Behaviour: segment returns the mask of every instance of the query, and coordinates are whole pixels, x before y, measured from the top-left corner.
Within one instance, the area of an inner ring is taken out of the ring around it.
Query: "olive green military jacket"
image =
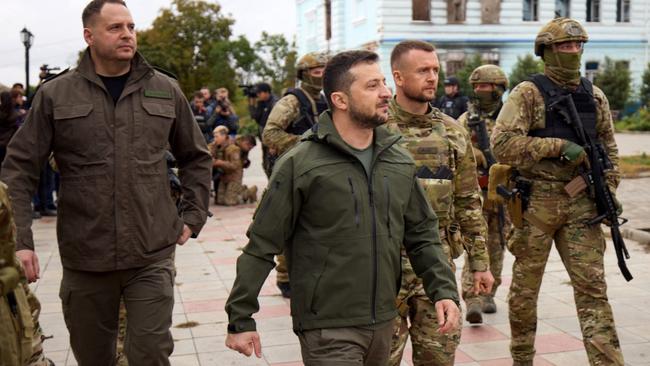
[[[2,179],[8,184],[18,230],[17,249],[34,249],[31,227],[31,199],[36,188],[40,171],[52,150],[61,175],[58,203],[57,233],[62,263],[65,268],[89,271],[109,271],[145,266],[170,256],[185,224],[197,235],[206,221],[211,176],[211,160],[203,137],[195,122],[189,105],[176,81],[152,68],[139,54],[133,59],[129,78],[116,105],[94,69],[90,54],[87,49],[78,67],[43,84],[35,96],[25,123],[11,141],[2,169]],[[177,160],[185,201],[182,219],[171,197],[165,155],[168,148]]]
[[[399,143],[410,152],[418,168],[425,167],[434,173],[444,166],[449,169],[450,175],[447,179],[419,179],[423,185],[430,203],[439,218],[440,230],[446,230],[452,223],[459,226],[462,237],[458,242],[449,237],[447,241],[451,246],[452,257],[458,257],[464,250],[469,254],[471,271],[485,271],[488,267],[488,256],[486,247],[487,227],[482,211],[481,193],[477,180],[476,163],[468,134],[454,119],[442,113],[436,108],[431,108],[429,112],[423,115],[412,114],[401,108],[394,98],[390,101],[388,128],[404,137]]]
[[[494,154],[498,161],[515,167],[526,178],[553,181],[568,182],[579,174],[579,167],[558,157],[565,140],[558,138],[547,138],[527,136],[530,130],[545,128],[545,114],[546,108],[543,96],[535,84],[527,80],[519,84],[512,90],[498,116],[495,128],[491,136],[491,143]],[[609,187],[614,191],[620,180],[620,174],[618,168],[618,150],[614,137],[613,123],[608,101],[603,91],[594,85],[593,91],[596,108],[596,127],[598,139],[604,146],[614,168],[606,173]]]
[[[284,251],[288,259],[292,290],[291,309],[294,330],[368,325],[391,320],[397,315],[395,301],[400,285],[400,247],[403,243],[417,275],[423,279],[425,291],[434,302],[444,298],[459,302],[455,279],[439,240],[436,217],[427,202],[422,189],[415,178],[415,164],[406,151],[395,144],[400,139],[381,126],[375,129],[373,158],[370,177],[366,175],[364,167],[338,133],[328,112],[321,115],[317,129],[306,132],[300,143],[279,159],[248,232],[249,241],[237,263],[237,277],[226,306],[229,317],[229,332],[254,331],[255,323],[251,316],[259,310],[258,293],[274,264],[273,256]]]

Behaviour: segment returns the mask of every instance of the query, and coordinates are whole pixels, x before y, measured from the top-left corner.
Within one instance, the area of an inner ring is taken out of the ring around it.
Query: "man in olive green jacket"
[[[38,180],[40,169],[53,151],[61,176],[57,232],[63,272],[60,294],[72,349],[79,365],[114,365],[119,303],[122,296],[128,310],[128,324],[125,351],[131,365],[167,365],[174,344],[170,331],[173,302],[173,255],[176,244],[184,244],[192,234],[198,234],[206,220],[211,172],[211,158],[188,104],[176,81],[152,68],[136,51],[135,27],[130,13],[122,1],[92,0],[83,11],[84,37],[88,45],[78,67],[43,84],[35,96],[27,120],[11,141],[2,170],[2,179],[8,184],[17,226],[17,252],[30,282],[38,280],[39,269],[32,236],[30,202]],[[185,203],[180,217],[171,196],[165,154],[169,148],[178,162]]]
[[[399,138],[380,125],[386,122],[390,95],[379,67],[377,54],[366,51],[350,51],[338,54],[328,63],[324,78],[324,89],[332,110],[322,115],[318,124],[302,137],[302,141],[279,160],[248,233],[250,240],[237,262],[237,277],[226,306],[229,317],[227,346],[244,354],[261,356],[261,346],[252,314],[259,309],[257,296],[264,281],[274,265],[273,256],[284,249],[287,254],[292,282],[291,310],[294,330],[300,338],[304,365],[384,365],[388,359],[393,320],[397,314],[395,304],[400,278],[400,244],[404,244],[417,275],[423,278],[426,292],[436,305],[442,333],[458,325],[458,296],[454,277],[439,240],[437,220],[415,177],[415,164],[406,151],[396,145]]]

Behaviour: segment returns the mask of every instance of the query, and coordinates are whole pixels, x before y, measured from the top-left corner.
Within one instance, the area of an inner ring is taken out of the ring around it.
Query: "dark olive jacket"
[[[390,320],[396,316],[395,301],[400,285],[400,246],[404,244],[416,273],[423,279],[426,292],[432,300],[451,299],[458,301],[455,279],[439,241],[437,220],[415,177],[415,164],[406,151],[394,144],[400,139],[382,127],[375,129],[372,169],[369,178],[360,162],[339,135],[328,113],[323,113],[317,126],[303,135],[301,142],[282,157],[276,165],[268,186],[248,231],[249,241],[237,263],[237,277],[226,306],[229,317],[229,332],[254,331],[255,323],[251,316],[259,309],[258,294],[269,272],[274,266],[273,256],[285,250],[289,263],[292,289],[291,312],[295,330],[367,325]]]
[[[25,123],[10,142],[7,156],[2,167],[2,180],[8,184],[18,230],[17,249],[34,249],[31,227],[31,198],[37,186],[40,171],[52,150],[61,175],[58,203],[57,236],[63,266],[74,270],[105,271],[141,267],[170,256],[185,222],[196,235],[200,231],[206,220],[211,172],[211,159],[204,140],[195,122],[189,105],[176,81],[152,68],[139,54],[133,59],[129,78],[116,105],[95,70],[88,49],[78,67],[43,84],[35,96]],[[181,219],[170,194],[165,155],[169,148],[177,160],[185,199],[193,204],[187,203]]]

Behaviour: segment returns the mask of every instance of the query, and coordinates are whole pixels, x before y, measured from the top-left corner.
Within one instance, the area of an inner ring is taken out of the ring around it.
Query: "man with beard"
[[[511,229],[511,224],[503,206],[489,200],[487,195],[490,164],[496,163],[489,147],[489,136],[495,125],[497,116],[503,104],[501,99],[508,86],[508,79],[502,69],[495,65],[482,65],[474,70],[470,76],[469,81],[473,89],[474,95],[468,106],[468,111],[459,117],[458,122],[470,133],[477,164],[478,181],[483,193],[483,214],[488,226],[487,248],[490,262],[489,267],[495,281],[490,293],[479,296],[473,293],[473,279],[467,257],[463,268],[462,291],[467,309],[466,320],[474,325],[483,322],[482,313],[495,313],[497,309],[494,300],[494,296],[501,281],[505,244]],[[480,146],[479,141],[483,141],[486,146]]]
[[[473,292],[489,293],[494,279],[488,270],[488,259],[485,244],[487,228],[481,212],[480,190],[477,183],[476,164],[467,133],[457,122],[430,105],[437,87],[439,64],[435,49],[431,44],[422,41],[408,40],[396,45],[391,54],[391,68],[396,87],[396,96],[390,102],[388,128],[401,133],[403,137],[400,143],[412,154],[417,168],[416,174],[426,193],[427,198],[438,218],[439,232],[448,263],[455,270],[453,260],[467,250],[473,278]],[[460,327],[449,333],[439,333],[439,319],[434,305],[426,295],[421,281],[416,275],[412,262],[402,250],[402,280],[397,302],[399,313],[394,322],[394,328],[390,364],[396,366],[400,364],[407,339],[410,333],[413,346],[413,365],[453,365],[455,352],[460,340]]]
[[[515,181],[527,203],[517,214],[524,217],[515,228],[507,246],[515,258],[508,301],[510,326],[512,337],[510,349],[515,366],[533,366],[535,337],[537,325],[537,300],[548,256],[554,242],[570,278],[585,348],[591,365],[623,365],[624,361],[614,322],[613,314],[607,296],[604,266],[605,241],[598,216],[599,210],[583,177],[591,174],[588,159],[579,134],[587,137],[602,149],[604,164],[609,167],[604,173],[604,186],[614,195],[620,179],[618,167],[618,152],[608,100],[602,90],[580,75],[582,53],[588,38],[586,31],[579,22],[568,18],[556,18],[542,27],[535,40],[535,54],[544,60],[544,72],[516,86],[512,91],[498,116],[491,140],[493,151],[498,161],[513,166],[519,175]],[[582,123],[580,134],[572,128],[576,121],[567,121],[564,116],[568,114],[567,100],[571,100]],[[621,211],[621,206],[613,195],[611,204]]]
[[[416,273],[423,278],[426,293],[435,304],[440,333],[449,332],[458,325],[459,313],[454,277],[437,233],[437,220],[415,178],[415,164],[405,151],[395,144],[400,139],[381,125],[386,122],[390,94],[378,64],[378,55],[368,51],[349,51],[338,54],[329,62],[324,75],[324,89],[332,110],[321,115],[318,124],[302,137],[299,144],[280,158],[248,232],[250,240],[237,262],[237,277],[226,305],[229,318],[227,346],[248,356],[254,353],[261,358],[261,345],[252,314],[259,309],[258,293],[274,264],[273,256],[285,250],[289,260],[293,288],[291,307],[294,331],[299,336],[304,365],[385,365],[388,360],[393,322],[396,315],[395,300],[400,273],[400,244],[404,244]]]
[[[126,4],[120,0],[92,0],[82,12],[83,34],[88,46],[77,67],[42,84],[35,96],[27,120],[12,139],[2,169],[2,180],[8,184],[14,210],[17,229],[16,255],[21,259],[28,281],[33,282],[39,279],[39,264],[32,235],[30,202],[42,167],[52,151],[59,169],[61,178],[57,235],[63,269],[60,292],[63,315],[70,334],[70,345],[79,366],[115,365],[119,304],[122,297],[127,308],[128,324],[124,351],[131,365],[167,365],[174,346],[170,328],[172,323],[174,270],[172,258],[177,244],[183,246],[191,236],[196,236],[206,221],[209,192],[211,159],[187,101],[176,81],[151,67],[137,51],[135,24]],[[178,163],[184,201],[179,211],[171,197],[165,153],[170,148]]]

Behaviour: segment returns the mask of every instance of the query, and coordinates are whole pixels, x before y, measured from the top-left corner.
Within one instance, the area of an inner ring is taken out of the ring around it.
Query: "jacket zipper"
[[[357,197],[356,197],[352,180],[350,176],[348,176],[348,180],[350,187],[354,203],[354,207],[355,219],[354,217],[356,227],[359,228],[360,223],[360,219],[358,205]]]
[[[279,189],[280,182],[279,181],[275,181],[272,186],[269,192],[268,193],[268,199],[263,206],[260,207],[259,218],[259,222],[261,223],[265,213],[267,209],[270,205],[273,197],[273,192]]]
[[[390,194],[388,177],[384,175],[384,185],[387,204],[386,220],[388,233],[389,238],[392,238],[392,235],[390,223],[391,222],[390,217]]]
[[[374,198],[372,186],[372,167],[371,172],[368,178],[368,182],[369,202],[372,215],[372,244],[373,266],[373,281],[372,302],[372,306],[371,323],[374,324],[376,323],[376,303],[378,280],[378,270],[377,235],[376,218]]]

